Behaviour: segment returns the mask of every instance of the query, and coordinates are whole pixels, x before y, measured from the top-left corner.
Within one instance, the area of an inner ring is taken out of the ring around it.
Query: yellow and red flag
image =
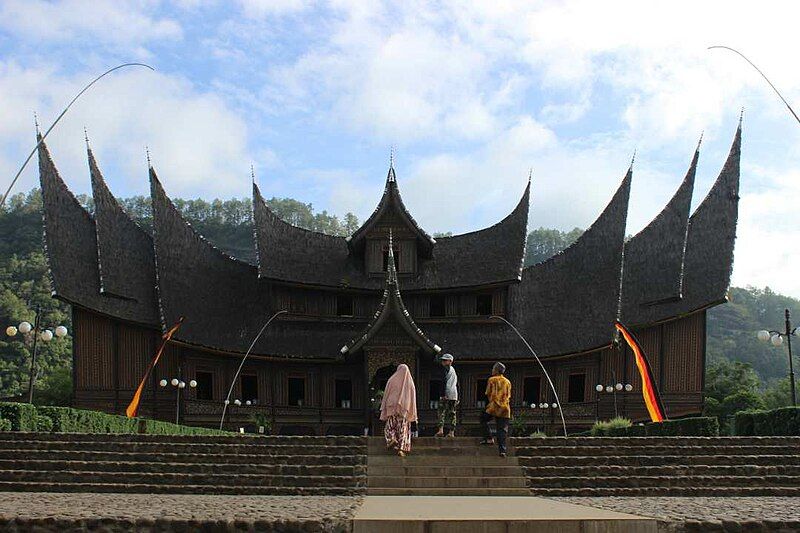
[[[148,378],[157,363],[165,348],[167,343],[179,328],[184,320],[184,317],[180,317],[173,327],[162,335],[162,341],[156,354],[147,369],[134,395],[132,400],[126,410],[126,414],[129,419],[137,416],[142,393]]]
[[[661,422],[666,419],[665,410],[655,383],[651,367],[640,344],[636,338],[624,325],[617,321],[614,326],[622,335],[634,354],[636,362],[642,381],[642,392],[645,404],[652,422]]]

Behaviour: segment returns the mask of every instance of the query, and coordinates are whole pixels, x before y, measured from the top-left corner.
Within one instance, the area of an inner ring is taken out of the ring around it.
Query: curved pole
[[[505,318],[498,316],[491,316],[490,319],[497,319],[502,321],[512,328],[512,329],[519,337],[534,357],[541,368],[550,386],[559,408],[565,438],[568,437],[562,405],[552,381],[540,359],[531,346],[515,326]]]
[[[80,91],[69,103],[53,123],[42,136],[24,162],[15,176],[12,180],[8,188],[0,201],[0,206],[4,205],[7,198],[24,169],[46,137],[80,96],[88,90],[88,89],[102,78],[114,71],[129,66],[142,66],[154,71],[154,67],[141,63],[124,63],[108,70],[93,80]]]
[[[285,309],[277,312],[270,317],[262,327],[252,342],[241,362],[233,379],[224,403],[219,429],[222,430],[226,411],[229,404],[231,395],[237,379],[247,358],[258,340],[269,325],[277,316],[289,312]]]
[[[786,106],[798,123],[800,123],[800,119],[790,105],[778,90],[761,70],[743,54],[737,50],[727,46],[718,45],[708,47],[708,49],[725,49],[733,52],[737,54],[750,64],[763,78],[770,86]]]

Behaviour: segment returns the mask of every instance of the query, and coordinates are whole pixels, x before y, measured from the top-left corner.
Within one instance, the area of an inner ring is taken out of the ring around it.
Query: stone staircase
[[[100,492],[198,494],[299,495],[356,495],[365,493],[367,441],[362,437],[303,437],[193,436],[35,433],[0,432],[0,491]]]
[[[367,468],[368,480],[368,495],[379,496],[414,496],[425,495],[448,496],[526,496],[530,494],[523,471],[511,448],[507,458],[499,458],[496,446],[478,446],[479,439],[467,437],[445,438],[423,437],[414,439],[411,453],[402,459],[393,452],[386,450],[384,438],[374,437],[369,439]]]
[[[800,437],[661,437],[601,438],[578,437],[574,438],[512,438],[516,457],[524,470],[532,494],[539,496],[800,496]]]

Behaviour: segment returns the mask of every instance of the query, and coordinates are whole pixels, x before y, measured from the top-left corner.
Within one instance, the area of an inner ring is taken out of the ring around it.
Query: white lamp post
[[[773,346],[778,347],[782,346],[785,337],[788,351],[789,363],[789,371],[790,387],[793,407],[797,405],[796,394],[795,377],[793,367],[793,361],[791,340],[793,336],[797,336],[797,327],[792,329],[790,311],[787,307],[784,314],[785,322],[785,327],[784,331],[769,330],[761,330],[757,332],[757,338],[763,342],[769,341]]]
[[[165,388],[169,385],[176,388],[176,424],[179,424],[180,420],[180,391],[186,388],[187,383],[178,377],[169,379],[162,379],[158,382],[160,387]],[[196,380],[191,380],[188,384],[190,388],[195,388],[197,384]],[[182,375],[180,365],[178,368],[178,376]]]
[[[633,390],[633,386],[629,383],[625,383],[617,382],[618,383],[605,385],[597,384],[595,388],[598,394],[597,396],[596,415],[596,420],[599,419],[599,409],[600,393],[604,392],[613,394],[614,404],[614,409],[615,417],[619,417],[618,411],[616,394],[621,391],[630,392]]]
[[[11,325],[6,328],[5,332],[8,337],[14,337],[18,334],[22,334],[26,341],[32,341],[32,346],[29,375],[28,398],[28,403],[33,403],[33,398],[35,383],[38,373],[36,366],[36,361],[38,353],[38,341],[49,342],[55,337],[62,338],[66,336],[68,332],[67,328],[62,325],[57,326],[55,330],[47,329],[43,329],[40,323],[41,309],[38,305],[35,312],[34,326],[24,320],[16,326]]]

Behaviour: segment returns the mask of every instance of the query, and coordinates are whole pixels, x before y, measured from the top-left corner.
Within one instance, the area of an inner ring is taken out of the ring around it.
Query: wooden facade
[[[698,152],[674,197],[643,231],[626,240],[626,224],[633,169],[629,169],[604,211],[572,246],[541,263],[524,267],[531,183],[507,218],[481,231],[434,239],[419,226],[403,204],[393,168],[389,169],[383,196],[369,219],[348,238],[325,235],[292,226],[274,215],[254,183],[253,214],[256,265],[227,255],[195,231],[170,200],[152,168],[150,174],[154,232],[148,233],[129,218],[107,187],[90,151],[89,157],[96,212],[86,213],[62,181],[43,142],[38,150],[44,206],[45,245],[54,296],[72,304],[75,406],[123,414],[164,332],[181,317],[185,319],[147,383],[140,412],[144,416],[206,426],[218,426],[229,387],[233,387],[226,427],[256,426],[255,415],[270,420],[273,432],[283,434],[358,434],[375,429],[373,403],[395,365],[408,363],[417,383],[420,433],[434,432],[438,387],[433,372],[442,352],[454,354],[460,389],[460,432],[476,432],[486,379],[495,360],[504,362],[513,385],[512,405],[520,424],[553,432],[559,424],[556,411],[539,405],[560,403],[569,428],[580,429],[617,414],[639,421],[646,418],[638,373],[630,349],[615,342],[614,322],[619,319],[636,333],[650,360],[668,415],[676,418],[701,411],[704,380],[706,309],[725,301],[732,265],[737,215],[741,131],[739,127],[726,163],[710,192],[693,213],[689,213]],[[516,325],[538,353],[553,381],[556,394],[521,340],[498,316]],[[632,384],[632,392],[597,393],[596,385]],[[197,388],[160,387],[160,380],[197,381]],[[251,353],[238,379],[233,379],[245,352]],[[280,315],[261,333],[266,320]]]

